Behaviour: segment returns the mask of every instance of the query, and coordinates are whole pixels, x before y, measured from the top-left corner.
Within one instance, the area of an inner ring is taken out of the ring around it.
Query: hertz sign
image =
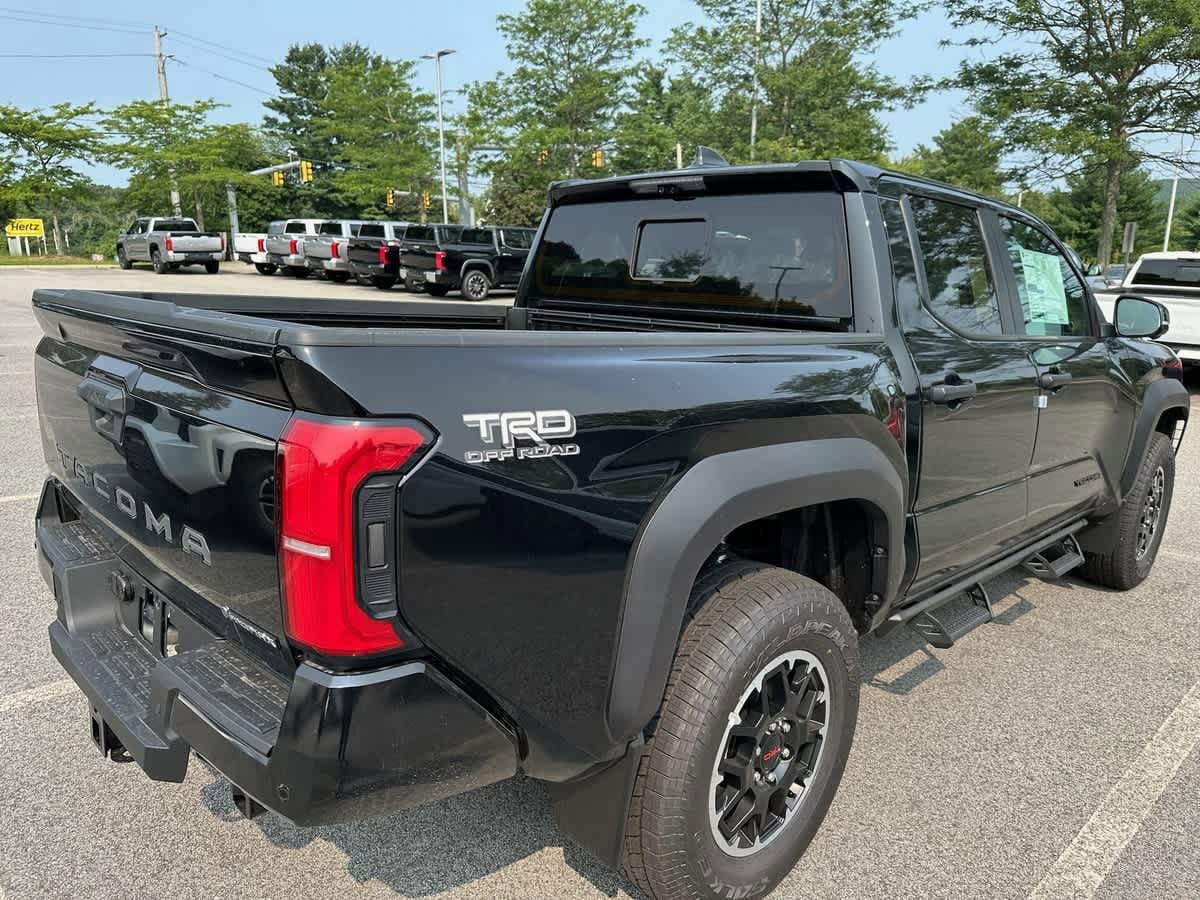
[[[9,237],[45,237],[45,232],[43,219],[11,219],[5,225],[5,234]]]

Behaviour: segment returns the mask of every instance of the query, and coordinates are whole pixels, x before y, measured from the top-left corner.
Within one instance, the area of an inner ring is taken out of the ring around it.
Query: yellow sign
[[[45,237],[44,223],[42,219],[12,219],[5,224],[5,234],[9,237]]]

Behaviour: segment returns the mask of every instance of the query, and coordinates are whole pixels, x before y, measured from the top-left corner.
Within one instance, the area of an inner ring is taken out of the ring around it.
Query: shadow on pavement
[[[345,853],[347,872],[359,883],[378,882],[404,897],[424,897],[467,885],[547,848],[563,847],[563,860],[601,892],[611,897],[623,891],[635,898],[643,897],[634,886],[567,840],[557,829],[547,789],[531,779],[519,777],[436,803],[354,824],[301,828],[270,812],[253,821],[276,847],[286,850],[303,848],[316,839],[328,841]],[[229,781],[218,777],[200,791],[205,805],[216,818],[232,822],[242,819],[231,801]]]

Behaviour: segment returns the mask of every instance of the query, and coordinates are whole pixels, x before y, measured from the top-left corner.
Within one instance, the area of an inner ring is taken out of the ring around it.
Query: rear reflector
[[[384,610],[371,603],[369,614],[358,594],[359,568],[371,566],[376,549],[361,547],[356,557],[357,508],[356,493],[364,481],[384,473],[408,473],[419,463],[434,440],[424,427],[415,423],[384,423],[296,416],[288,424],[278,446],[278,485],[280,509],[280,575],[286,631],[295,643],[329,657],[354,657],[402,649],[406,644],[395,622],[397,612],[394,601]],[[394,500],[396,479],[388,500]]]

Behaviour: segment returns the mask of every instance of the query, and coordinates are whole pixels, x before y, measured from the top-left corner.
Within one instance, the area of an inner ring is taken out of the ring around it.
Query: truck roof
[[[1192,251],[1162,251],[1145,253],[1138,257],[1137,262],[1144,260],[1191,260],[1200,258],[1200,250]]]

